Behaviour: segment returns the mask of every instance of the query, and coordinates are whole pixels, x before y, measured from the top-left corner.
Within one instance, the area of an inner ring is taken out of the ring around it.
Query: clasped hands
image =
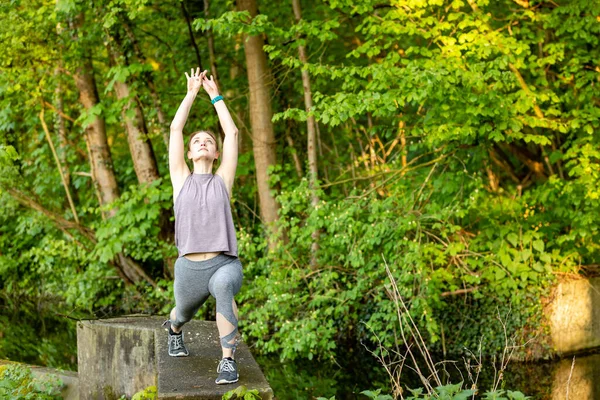
[[[200,72],[200,68],[196,68],[196,71],[192,68],[189,76],[186,71],[185,75],[187,79],[187,86],[188,92],[192,92],[196,94],[202,86],[211,99],[219,95],[219,92],[216,83],[215,84],[212,74],[209,79],[206,76],[208,72],[207,70]]]

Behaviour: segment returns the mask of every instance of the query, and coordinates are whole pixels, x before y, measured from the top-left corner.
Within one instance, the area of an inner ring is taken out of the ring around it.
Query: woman
[[[206,78],[207,71],[201,72],[198,68],[187,76],[187,93],[178,110],[170,127],[169,167],[173,190],[175,217],[175,240],[179,255],[175,265],[174,291],[176,304],[167,322],[169,334],[168,339],[169,355],[176,357],[189,355],[183,341],[182,326],[192,318],[210,294],[216,299],[217,321],[223,356],[217,368],[217,385],[237,382],[239,377],[234,355],[237,339],[237,309],[234,297],[240,289],[243,279],[242,266],[237,256],[237,245],[230,206],[232,187],[236,171],[238,155],[237,135],[238,131],[212,77]],[[183,129],[193,102],[201,87],[205,90],[216,110],[225,135],[221,164],[213,176],[213,162],[220,157],[215,136],[207,131],[198,131],[191,134],[187,153],[184,149]],[[186,154],[193,164],[193,172],[188,168],[185,159]]]

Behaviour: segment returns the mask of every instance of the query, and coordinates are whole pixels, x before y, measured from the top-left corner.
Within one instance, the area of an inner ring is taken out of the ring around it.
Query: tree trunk
[[[249,83],[250,99],[250,119],[252,132],[253,148],[260,207],[260,214],[263,221],[274,234],[273,224],[278,218],[278,205],[270,192],[268,181],[268,168],[276,163],[274,128],[271,120],[272,116],[271,98],[268,83],[270,74],[267,65],[267,60],[263,48],[264,42],[262,36],[250,36],[244,35],[244,47],[247,65],[247,74]],[[238,0],[237,5],[239,11],[248,11],[253,19],[257,14],[257,5],[256,0]]]
[[[144,79],[147,84],[154,107],[156,111],[162,137],[165,144],[168,149],[169,141],[169,131],[166,117],[161,105],[154,81],[153,73],[149,72],[144,74],[143,75]],[[132,44],[135,55],[141,63],[147,63],[147,59],[141,50],[129,21],[125,16],[123,21],[123,27],[128,37]]]
[[[92,176],[99,190],[101,205],[107,205],[119,198],[119,191],[114,173],[112,160],[107,140],[104,120],[96,116],[93,122],[85,128],[85,139],[89,150]],[[90,58],[85,58],[82,66],[77,69],[73,75],[77,87],[79,91],[79,100],[88,112],[99,103],[99,99],[93,73],[93,68]],[[144,281],[156,286],[155,282],[147,275],[140,266],[122,254],[117,255],[119,273],[131,283],[136,283]],[[117,210],[111,209],[107,216],[113,216]]]
[[[129,99],[122,111],[122,116],[126,126],[129,148],[131,153],[138,182],[146,184],[155,181],[160,178],[154,152],[150,141],[149,140],[143,113],[136,100],[130,98],[130,93],[128,84],[123,82],[115,82],[115,90],[119,100]],[[128,111],[134,109],[135,117],[128,116]]]
[[[161,178],[160,176],[156,159],[150,139],[148,137],[148,132],[143,111],[139,101],[135,98],[131,98],[128,82],[115,82],[115,89],[118,99],[123,100],[128,99],[126,105],[122,111],[122,116],[126,126],[129,147],[138,181],[141,184],[148,184]],[[171,221],[172,214],[172,210],[161,210],[159,239],[166,242],[173,242],[174,234],[174,225]],[[121,44],[113,38],[109,37],[110,42],[108,48],[111,61],[114,65],[119,65],[119,61],[123,59],[120,52]],[[167,276],[174,277],[174,259],[167,258],[165,261],[166,267],[164,270]],[[129,114],[130,109],[134,111],[133,119]]]
[[[122,118],[125,123],[127,133],[129,149],[132,157],[137,178],[139,183],[146,184],[153,182],[160,178],[157,164],[152,145],[148,137],[148,133],[143,112],[137,99],[131,97],[128,82],[123,82],[115,81],[114,86],[117,98],[127,102],[121,111]],[[108,51],[110,60],[113,66],[118,66],[123,58],[120,53],[119,49],[120,45],[114,38],[109,36]],[[133,116],[131,116],[131,110],[133,110]]]
[[[302,164],[300,161],[299,157],[295,149],[295,146],[292,138],[290,134],[289,126],[289,122],[288,125],[286,129],[286,140],[290,149],[291,149],[292,154],[291,154],[293,159],[297,175],[299,179],[302,179],[303,175],[303,171]]]
[[[143,113],[135,98],[131,98],[128,84],[124,82],[115,81],[114,86],[118,99],[126,102],[125,106],[122,108],[121,113],[126,128],[128,143],[134,166],[135,173],[139,183],[143,184],[147,184],[159,179],[158,169],[153,149],[151,143],[148,138],[148,134]],[[116,65],[118,59],[113,52],[115,50],[109,50],[114,65]],[[133,116],[130,114],[133,109]]]
[[[113,168],[113,164],[108,145],[104,120],[96,116],[91,124],[85,128],[85,138],[90,150],[92,174],[94,176],[100,192],[102,205],[107,205],[119,198],[119,192]],[[95,82],[91,60],[87,58],[74,74],[75,83],[79,91],[79,99],[81,103],[88,112],[99,103],[99,99]],[[109,212],[109,216],[114,215],[114,210]]]
[[[311,191],[311,204],[313,208],[317,207],[320,200],[318,194],[318,175],[316,139],[316,122],[314,116],[309,114],[307,118],[307,149],[309,172],[309,187]],[[304,92],[305,109],[308,114],[311,111],[313,106],[310,77],[307,69],[303,68],[301,72]],[[313,242],[311,246],[311,266],[316,266],[316,253],[319,247],[319,238],[320,232],[316,229],[311,235]],[[294,15],[297,23],[300,23],[302,18],[299,0],[292,0]],[[308,63],[305,46],[301,43],[298,48],[299,59],[303,65]]]

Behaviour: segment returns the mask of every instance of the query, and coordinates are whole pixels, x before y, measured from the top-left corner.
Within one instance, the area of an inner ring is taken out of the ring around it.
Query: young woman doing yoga
[[[200,72],[199,68],[187,75],[187,93],[176,114],[170,129],[169,158],[169,168],[172,185],[175,215],[175,240],[178,251],[178,258],[175,264],[175,278],[174,285],[175,305],[170,314],[170,319],[164,323],[169,329],[168,341],[169,355],[177,357],[190,355],[184,344],[182,326],[192,318],[211,294],[216,300],[216,319],[222,350],[222,357],[217,368],[217,385],[238,382],[239,375],[234,356],[238,331],[238,314],[234,297],[240,289],[243,278],[241,262],[238,258],[236,236],[231,213],[230,201],[238,157],[238,131],[212,77],[206,78],[206,71]],[[216,138],[211,132],[203,130],[192,133],[187,150],[184,144],[183,131],[192,105],[201,87],[209,95],[218,115],[221,126],[225,135],[222,156],[218,149]],[[213,164],[220,156],[222,161],[213,175]],[[186,156],[194,164],[191,172],[186,162]]]

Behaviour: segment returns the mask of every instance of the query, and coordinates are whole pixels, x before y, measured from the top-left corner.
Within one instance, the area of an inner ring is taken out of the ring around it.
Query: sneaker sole
[[[232,381],[226,380],[216,381],[214,382],[218,385],[227,384],[235,383],[239,381],[239,376],[234,380],[230,380]]]
[[[180,353],[173,354],[169,353],[169,356],[174,357],[185,357],[189,356],[189,353],[184,353],[180,352]]]

